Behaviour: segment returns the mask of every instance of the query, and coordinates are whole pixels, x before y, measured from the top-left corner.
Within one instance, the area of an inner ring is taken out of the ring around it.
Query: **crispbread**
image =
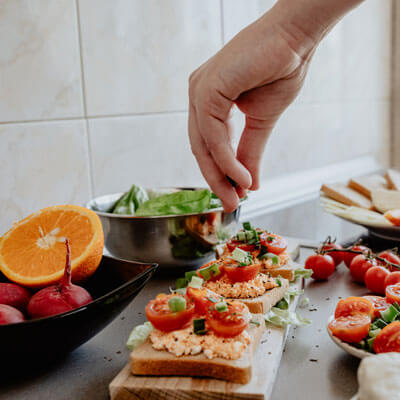
[[[365,196],[341,183],[337,183],[333,184],[322,184],[321,191],[323,192],[330,198],[346,205],[359,207],[368,209],[372,209],[372,202]]]
[[[263,314],[269,311],[275,304],[281,300],[289,288],[289,281],[286,279],[281,279],[281,286],[268,290],[265,294],[256,298],[252,299],[241,299],[239,298],[230,300],[237,300],[242,302],[248,306],[250,313],[257,314]]]
[[[237,360],[227,360],[220,358],[209,359],[202,353],[195,355],[186,355],[178,357],[167,351],[153,349],[150,339],[148,339],[131,353],[131,372],[135,375],[160,376],[176,376],[207,377],[245,384],[249,382],[251,378],[252,363],[253,355],[258,345],[265,327],[263,316],[253,316],[253,320],[259,322],[259,326],[253,324],[249,324],[248,331],[251,338],[251,344],[244,352],[241,358]]]
[[[389,190],[379,189],[372,191],[372,198],[373,204],[377,210],[383,213],[390,210],[395,209],[400,209],[400,191],[394,190]]]
[[[371,191],[377,189],[387,189],[387,183],[385,178],[380,175],[375,174],[373,175],[369,175],[350,179],[348,186],[353,189],[365,196],[371,199]]]
[[[385,179],[386,179],[388,185],[388,189],[390,189],[400,191],[400,172],[392,169],[388,169],[385,175]]]

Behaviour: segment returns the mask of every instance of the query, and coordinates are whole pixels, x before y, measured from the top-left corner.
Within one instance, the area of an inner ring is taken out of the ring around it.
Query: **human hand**
[[[203,175],[212,189],[222,201],[225,209],[230,212],[238,207],[239,197],[243,197],[248,189],[255,190],[259,188],[260,180],[260,164],[267,140],[278,118],[295,98],[302,86],[313,53],[320,40],[347,10],[362,0],[311,0],[298,0],[294,3],[289,0],[280,0],[268,13],[242,31],[214,56],[192,73],[189,80],[189,134],[192,152],[195,156]],[[230,112],[234,104],[245,114],[245,126],[235,155],[231,143],[231,133],[229,127]],[[235,189],[226,177],[233,179],[238,185]]]

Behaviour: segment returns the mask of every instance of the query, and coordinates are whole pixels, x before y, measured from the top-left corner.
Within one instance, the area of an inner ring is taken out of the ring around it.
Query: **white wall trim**
[[[364,156],[352,160],[333,164],[318,168],[307,170],[286,175],[271,179],[267,179],[262,182],[261,187],[257,192],[250,193],[248,201],[243,205],[241,213],[241,219],[249,219],[299,204],[318,197],[320,188],[322,183],[341,181],[345,181],[352,177],[369,174],[383,169],[378,162],[371,156]]]

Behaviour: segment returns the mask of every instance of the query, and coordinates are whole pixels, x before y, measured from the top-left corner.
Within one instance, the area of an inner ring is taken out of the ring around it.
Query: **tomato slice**
[[[234,248],[239,248],[245,251],[252,252],[256,249],[256,246],[253,244],[247,244],[240,241],[234,239],[230,239],[230,240],[226,242],[226,244],[228,248],[229,251],[232,252],[236,249]]]
[[[266,247],[269,250],[267,251],[278,255],[285,251],[287,247],[287,242],[281,237],[275,234],[270,233],[266,232],[264,232],[259,235],[261,245]]]
[[[217,263],[220,271],[220,273],[216,275],[213,275],[211,279],[208,280],[213,281],[215,281],[221,278],[224,274],[224,268],[223,264],[217,261],[217,260],[213,260],[200,267],[196,272],[197,275],[203,279],[204,279],[200,272],[203,269],[207,268],[212,265]]]
[[[242,333],[247,327],[249,323],[250,315],[247,306],[240,302],[236,301],[227,301],[228,310],[221,312],[215,309],[209,310],[207,317],[207,322],[209,326],[217,336],[228,337],[234,337]]]
[[[208,312],[210,307],[213,307],[214,305],[222,300],[221,296],[206,288],[200,288],[202,289],[194,288],[189,286],[187,289],[187,296],[194,302],[196,314],[201,315],[206,315]]]
[[[339,301],[336,307],[335,314],[335,318],[351,316],[359,314],[367,315],[371,319],[374,314],[374,308],[372,303],[367,299],[363,297],[358,297],[352,296],[345,299]]]
[[[228,263],[224,265],[224,270],[229,280],[234,283],[237,282],[243,282],[251,280],[255,278],[258,274],[261,268],[261,264],[252,264],[245,266],[241,266],[235,263]]]
[[[359,314],[355,315],[350,315],[346,317],[341,317],[333,319],[328,325],[328,327],[334,336],[345,342],[350,343],[358,343],[367,336],[371,324],[371,320],[369,316],[365,314]]]
[[[400,352],[400,321],[396,321],[391,323],[385,327],[379,332],[374,341],[373,346],[376,353],[396,352]]]
[[[386,301],[391,304],[396,303],[400,304],[400,283],[398,283],[396,284],[387,286],[385,291],[386,295]]]
[[[391,305],[387,303],[385,298],[380,296],[374,296],[370,295],[372,296],[364,296],[362,297],[366,299],[372,303],[374,311],[374,318],[379,318],[381,317],[380,312],[385,310]]]
[[[169,295],[160,295],[156,297],[156,299],[150,301],[146,307],[145,312],[148,319],[155,328],[165,332],[169,332],[174,330],[181,329],[191,321],[195,312],[195,308],[193,302],[185,296],[173,294]],[[171,312],[167,302],[173,297],[185,297],[187,305],[185,310],[177,312]]]

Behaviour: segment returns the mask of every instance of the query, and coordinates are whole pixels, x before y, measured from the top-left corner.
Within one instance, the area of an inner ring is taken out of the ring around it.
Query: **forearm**
[[[360,4],[365,0],[279,0],[270,12],[272,15],[266,14],[261,19],[265,18],[270,20],[271,15],[285,33],[288,41],[295,50],[306,53],[311,52],[338,21],[352,9]]]

